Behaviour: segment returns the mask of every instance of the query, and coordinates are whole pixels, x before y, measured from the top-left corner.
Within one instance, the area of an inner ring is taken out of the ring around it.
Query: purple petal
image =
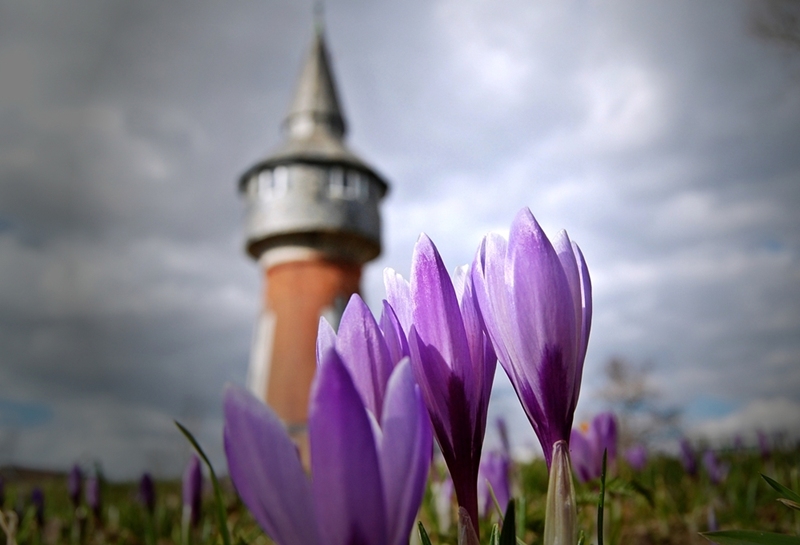
[[[464,381],[467,391],[472,391],[475,378],[474,373],[463,364],[470,361],[470,351],[461,313],[451,279],[436,248],[431,240],[423,233],[415,246],[412,262],[411,285],[413,303],[413,323],[420,338],[424,344],[435,348],[446,363]]]
[[[277,543],[286,544],[314,545],[320,542],[314,517],[310,486],[297,455],[297,450],[274,412],[242,388],[230,386],[225,391],[224,406],[225,419],[224,442],[230,476],[241,498],[263,530]]]
[[[359,393],[368,409],[380,420],[385,388],[394,365],[390,358],[389,352],[382,333],[371,311],[358,294],[353,294],[342,316],[336,341],[336,349],[342,361],[347,368]]]
[[[596,444],[599,459],[598,462],[598,468],[602,468],[602,455],[604,450],[608,450],[607,459],[609,465],[615,462],[617,454],[617,449],[618,435],[616,418],[613,413],[605,412],[595,416],[591,424],[590,432]]]
[[[322,359],[323,354],[336,347],[336,333],[326,318],[320,316],[316,346],[316,361],[319,363]]]
[[[412,314],[413,310],[413,306],[410,287],[409,283],[399,274],[390,268],[386,268],[383,275],[387,301],[394,310],[404,332],[409,333],[413,319]]]
[[[573,429],[571,433],[569,444],[569,450],[573,468],[578,479],[582,482],[586,482],[599,476],[595,471],[595,465],[596,454],[594,445],[589,440],[586,436],[577,429]]]
[[[530,392],[540,402],[533,405],[530,399],[525,400],[531,406],[528,414],[536,419],[540,428],[537,433],[545,453],[549,453],[557,440],[568,440],[575,406],[577,365],[577,334],[574,304],[569,284],[557,254],[529,210],[525,209],[516,216],[510,232],[507,264],[511,270],[514,294],[514,312],[511,318],[517,329],[520,359],[511,363]]]
[[[329,545],[339,545],[385,543],[387,538],[386,511],[375,439],[366,408],[347,370],[334,350],[324,354],[313,385],[309,413],[309,434],[315,506],[321,532]]]
[[[577,407],[578,395],[579,395],[584,363],[591,328],[592,312],[592,290],[590,276],[582,253],[579,247],[573,241],[572,246],[578,266],[580,274],[581,286],[581,320],[578,325],[580,330],[580,339],[578,347],[576,378],[576,385],[574,395],[573,405]]]
[[[432,433],[426,408],[413,376],[409,361],[405,359],[396,367],[388,385],[382,420],[383,438],[381,444],[381,464],[389,526],[389,544],[400,545],[407,542],[424,494],[432,453]]]
[[[380,322],[380,327],[386,343],[392,363],[396,365],[401,359],[410,355],[406,334],[401,325],[394,310],[388,302],[384,299]]]

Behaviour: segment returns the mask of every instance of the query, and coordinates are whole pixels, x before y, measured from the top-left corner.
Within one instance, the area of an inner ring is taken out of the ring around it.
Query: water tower
[[[350,150],[344,142],[346,127],[322,30],[317,28],[283,126],[285,140],[279,148],[250,167],[240,178],[239,189],[246,202],[246,250],[258,263],[263,275],[263,298],[254,336],[248,379],[250,389],[269,404],[299,440],[304,436],[310,385],[315,371],[315,346],[319,317],[324,316],[336,327],[350,295],[359,292],[363,265],[381,252],[381,223],[379,205],[389,188],[382,176]]]

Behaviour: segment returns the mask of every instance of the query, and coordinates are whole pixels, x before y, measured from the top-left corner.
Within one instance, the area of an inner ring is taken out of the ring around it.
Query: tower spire
[[[290,138],[300,139],[307,138],[316,131],[321,130],[340,140],[346,132],[346,126],[339,100],[335,82],[330,65],[330,60],[319,20],[313,41],[302,70],[285,123]]]

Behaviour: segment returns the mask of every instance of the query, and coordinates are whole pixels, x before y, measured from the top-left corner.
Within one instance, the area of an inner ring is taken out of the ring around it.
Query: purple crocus
[[[275,413],[245,390],[231,386],[227,388],[224,401],[225,419],[224,441],[230,474],[240,496],[264,531],[279,545],[312,545],[324,543],[332,545],[398,545],[406,543],[423,495],[431,456],[432,439],[423,401],[408,362],[404,361],[397,365],[388,380],[379,422],[371,415],[345,365],[335,350],[327,350],[321,357],[312,387],[309,411],[309,432],[312,480],[305,474],[295,447]]]
[[[83,473],[79,465],[75,463],[68,475],[67,482],[67,488],[69,496],[74,508],[76,508],[80,505],[83,482]]]
[[[484,238],[478,251],[472,273],[481,314],[499,359],[510,379],[539,440],[549,468],[552,462],[552,452],[556,442],[569,440],[575,409],[578,399],[591,322],[592,306],[590,277],[581,252],[564,231],[551,243],[529,210],[525,208],[518,213],[512,224],[508,241],[499,235],[489,234]]]
[[[578,429],[573,429],[570,436],[570,454],[572,465],[579,479],[584,482],[601,477],[602,467],[603,452],[607,451],[607,461],[609,468],[615,463],[617,451],[617,441],[618,437],[616,419],[612,413],[599,413],[584,430]]]
[[[711,450],[706,450],[702,459],[703,466],[709,477],[710,482],[715,485],[719,484],[726,478],[729,469],[727,465],[720,462],[715,453]]]
[[[140,479],[139,488],[139,499],[143,506],[144,506],[148,513],[152,514],[154,512],[156,499],[154,481],[149,472],[145,472]]]
[[[35,518],[40,528],[44,526],[44,506],[45,500],[43,490],[39,487],[35,487],[31,493],[31,503],[34,508],[35,512]]]
[[[200,520],[201,507],[202,503],[202,495],[203,479],[201,463],[199,457],[193,453],[183,473],[182,486],[183,514],[184,521],[193,527],[196,527]]]
[[[496,356],[483,327],[476,303],[472,278],[463,267],[458,270],[454,279],[450,277],[433,242],[424,234],[418,239],[413,253],[410,283],[389,269],[385,273],[387,298],[407,334],[412,366],[423,395],[438,443],[453,480],[458,504],[466,510],[477,535],[478,531],[478,507],[477,486],[481,452],[485,431],[488,405],[496,364]]]
[[[85,498],[87,504],[91,510],[96,520],[101,520],[102,508],[101,481],[99,475],[91,475],[86,479]]]
[[[646,467],[648,459],[648,453],[646,447],[640,444],[638,444],[631,447],[625,451],[624,456],[629,465],[636,471],[641,471]]]
[[[331,349],[335,349],[349,372],[359,393],[370,412],[380,421],[384,398],[390,375],[398,362],[404,357],[408,357],[408,345],[405,335],[393,310],[388,304],[384,304],[380,326],[369,309],[358,294],[353,294],[342,315],[337,334],[323,317],[320,321],[317,344],[317,357],[320,361],[323,354]]]
[[[681,463],[686,473],[692,476],[696,475],[697,471],[697,465],[696,454],[691,444],[687,438],[682,438],[680,442],[680,457]]]
[[[771,454],[771,450],[768,437],[766,433],[762,430],[757,430],[757,439],[760,453],[763,460],[768,460]]]
[[[493,510],[494,502],[489,490],[490,486],[502,511],[504,512],[511,497],[511,493],[509,476],[511,461],[503,451],[492,451],[483,454],[479,469],[478,491],[479,509],[480,515],[484,517]]]

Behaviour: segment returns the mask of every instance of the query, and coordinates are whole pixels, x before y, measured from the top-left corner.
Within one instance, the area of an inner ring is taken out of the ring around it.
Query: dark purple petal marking
[[[241,498],[263,530],[275,541],[280,544],[315,545],[320,543],[311,497],[311,489],[298,457],[296,449],[276,415],[265,405],[241,388],[230,386],[225,391],[224,406],[225,419],[224,442],[230,476]]]
[[[313,482],[313,495],[320,531],[330,545],[369,544],[385,543],[387,538],[386,510],[375,438],[367,411],[349,373],[335,351],[328,351],[323,357],[313,384],[309,414],[309,433]]]

